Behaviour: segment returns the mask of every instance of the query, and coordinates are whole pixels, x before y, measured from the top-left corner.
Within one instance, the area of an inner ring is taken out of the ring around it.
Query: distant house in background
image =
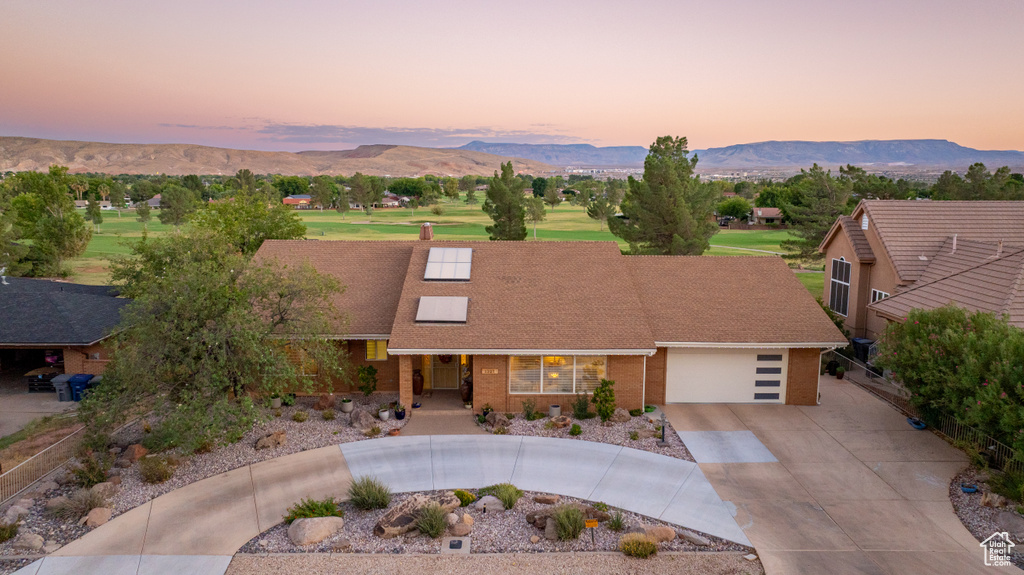
[[[87,200],[75,200],[75,204],[76,208],[85,208],[89,205]],[[101,209],[110,209],[112,205],[110,201],[100,201],[99,205]]]
[[[934,309],[951,303],[967,309],[1008,315],[1011,323],[1024,328],[1024,202],[1006,201],[955,201],[865,200],[858,205],[851,216],[842,216],[836,221],[818,249],[825,255],[825,282],[823,299],[831,309],[846,318],[845,324],[853,336],[875,340],[882,334],[890,321],[902,321],[910,309]]]
[[[308,209],[312,207],[311,196],[307,194],[299,194],[295,195],[291,195],[283,198],[283,204],[292,206],[296,209]]]
[[[380,202],[376,207],[389,208],[397,208],[401,206],[401,200],[396,194],[386,193]]]
[[[759,225],[780,224],[782,219],[782,214],[780,208],[768,207],[755,207],[752,211],[750,221],[752,224]]]
[[[150,199],[144,202],[150,207],[150,209],[159,209],[161,200],[161,194],[157,194]],[[137,202],[133,205],[136,207],[143,203],[143,202]]]

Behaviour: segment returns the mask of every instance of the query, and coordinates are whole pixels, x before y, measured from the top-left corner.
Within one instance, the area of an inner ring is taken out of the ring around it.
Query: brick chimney
[[[426,240],[428,241],[433,239],[433,234],[432,225],[429,222],[422,224],[419,236],[419,240]]]

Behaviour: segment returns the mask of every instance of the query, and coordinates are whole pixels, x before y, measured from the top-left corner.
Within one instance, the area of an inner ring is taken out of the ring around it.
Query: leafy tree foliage
[[[229,181],[229,185],[234,188],[252,193],[256,191],[257,187],[256,179],[253,173],[249,170],[243,168],[238,171],[233,179]]]
[[[698,158],[688,158],[687,141],[685,137],[659,137],[652,145],[645,161],[644,177],[642,182],[630,177],[628,181],[629,188],[621,204],[621,211],[626,219],[608,218],[609,227],[613,234],[626,240],[634,253],[682,255],[701,255],[709,246],[709,239],[719,228],[711,219],[716,196],[710,188],[700,186],[698,178],[693,174]]]
[[[202,197],[205,187],[201,179],[198,175],[190,174],[192,175],[186,175],[181,178],[181,182],[182,186],[194,192],[197,197]]]
[[[319,207],[322,212],[325,207],[330,207],[334,201],[338,193],[338,187],[329,176],[318,176],[313,179],[312,186],[310,190],[311,200],[312,204]]]
[[[162,189],[160,201],[160,209],[158,217],[161,223],[179,226],[187,221],[188,217],[198,208],[198,198],[191,190],[175,184],[171,184]]]
[[[458,183],[459,185],[459,180],[455,178],[450,177],[444,179],[442,185],[444,196],[453,202],[457,201],[460,197]]]
[[[299,176],[276,176],[273,180],[273,184],[282,198],[288,196],[310,194],[310,182],[308,178]]]
[[[819,260],[822,256],[816,250],[838,217],[849,210],[848,202],[853,184],[849,179],[840,179],[832,177],[831,173],[814,164],[811,169],[801,173],[804,177],[799,180],[796,186],[800,203],[786,206],[786,211],[792,223],[791,234],[798,236],[799,240],[784,240],[780,246],[791,251],[786,257],[792,257],[810,260]]]
[[[363,211],[367,214],[368,218],[372,215],[373,205],[382,201],[384,194],[384,182],[379,178],[371,176],[367,176],[358,172],[349,179],[350,194],[353,200],[362,206]]]
[[[724,200],[717,205],[716,211],[721,216],[730,216],[737,219],[746,218],[751,213],[751,207],[749,202],[745,199],[741,197],[736,196],[731,198]]]
[[[243,254],[249,256],[255,253],[266,239],[301,239],[305,234],[307,229],[295,211],[285,204],[275,203],[269,208],[266,199],[259,194],[239,192],[232,201],[212,203],[195,214],[191,225],[198,230],[217,235]]]
[[[94,230],[98,231],[98,226],[102,223],[103,219],[102,212],[98,201],[93,196],[87,201],[86,214],[86,220],[92,222],[94,226]]]
[[[431,186],[429,182],[422,178],[397,178],[388,183],[388,191],[399,196],[416,197],[422,198],[428,194]]]
[[[932,199],[941,200],[1024,200],[1024,179],[1019,177],[1015,178],[1008,167],[1001,167],[991,174],[983,163],[976,163],[969,167],[964,177],[949,171],[944,172],[932,188],[930,195]]]
[[[466,191],[465,198],[465,203],[468,205],[476,204],[478,201],[476,198],[476,193],[475,188],[471,188]]]
[[[151,209],[147,202],[142,202],[136,207],[136,211],[137,221],[143,224],[144,232],[147,228],[148,223],[151,219]]]
[[[546,217],[545,202],[541,198],[533,197],[525,199],[526,214],[526,218],[533,223],[533,235],[535,240],[537,239],[536,230],[537,223],[544,221]]]
[[[501,165],[501,175],[496,171],[490,183],[482,209],[492,218],[494,225],[485,227],[491,240],[523,240],[526,236],[524,196],[525,183],[521,179],[516,178],[511,161]]]
[[[600,230],[603,231],[603,225],[608,218],[614,215],[615,207],[611,203],[606,194],[599,194],[590,204],[586,209],[587,216],[600,222]]]
[[[545,190],[543,198],[542,203],[546,204],[553,209],[559,205],[563,201],[560,193],[552,188]]]
[[[545,197],[548,182],[546,178],[538,177],[533,180],[532,184],[533,196],[539,198]]]

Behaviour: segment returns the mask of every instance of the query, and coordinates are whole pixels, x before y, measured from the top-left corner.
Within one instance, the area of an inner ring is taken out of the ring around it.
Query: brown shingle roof
[[[948,238],[913,287],[886,299],[870,304],[869,308],[890,319],[899,320],[906,317],[911,309],[933,309],[950,303],[974,311],[981,311],[1007,315],[1011,324],[1024,328],[1024,246],[1005,244],[998,258],[998,244],[957,239],[955,253],[952,248],[954,239]]]
[[[926,201],[904,200],[866,200],[861,202],[852,215],[856,220],[863,211],[867,212],[887,254],[895,267],[901,285],[917,281],[948,237],[957,234],[960,239],[975,240],[995,243],[1000,240],[1013,241],[1024,237],[1024,202],[1014,201]]]
[[[336,241],[272,240],[263,242],[256,258],[275,258],[284,263],[308,261],[319,272],[336,277],[345,290],[332,299],[336,309],[344,315],[338,326],[338,331],[354,337],[390,334],[414,242],[376,241]]]
[[[840,216],[838,222],[846,234],[850,241],[855,252],[857,259],[862,263],[873,263],[875,260],[875,255],[865,234],[858,222],[851,217],[847,216]]]
[[[781,258],[771,257],[650,256],[624,256],[632,270],[632,275],[641,295],[644,311],[657,342],[774,343],[813,343],[845,345],[845,338],[823,312],[813,297]]]
[[[389,350],[622,350],[635,353],[654,351],[654,340],[645,321],[636,321],[640,302],[615,242],[424,242],[415,242],[393,328]],[[473,249],[471,280],[467,282],[440,282],[422,280],[430,247],[468,247]],[[415,319],[420,296],[467,296],[469,300],[466,324],[454,325],[416,323]]]

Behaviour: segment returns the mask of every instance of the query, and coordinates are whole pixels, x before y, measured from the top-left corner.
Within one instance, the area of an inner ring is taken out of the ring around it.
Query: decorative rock
[[[551,424],[556,428],[562,428],[569,427],[572,423],[571,418],[565,415],[561,415],[550,419]]]
[[[42,549],[43,552],[49,554],[54,552],[62,547],[62,545],[54,541],[46,541],[43,546]]]
[[[985,492],[982,496],[980,504],[986,507],[999,508],[1006,505],[1006,498],[1000,495],[992,492]]]
[[[454,513],[449,513],[446,517],[446,521],[449,526],[453,526],[459,522],[459,516]]]
[[[115,476],[111,476],[108,480],[109,483],[116,486],[120,486],[122,482],[122,478],[118,475],[113,475]]]
[[[118,476],[121,474],[122,470],[118,468],[114,467],[112,467],[107,473],[107,478],[111,477]]]
[[[632,417],[626,409],[622,408],[616,408],[613,413],[609,419],[610,422],[617,423],[622,423],[630,421]]]
[[[658,543],[671,541],[675,539],[676,533],[674,529],[666,526],[654,525],[656,526],[645,525],[643,528],[646,535]]]
[[[975,481],[981,483],[987,483],[990,479],[989,473],[985,472],[978,472],[975,477]]]
[[[52,511],[58,507],[63,505],[68,502],[68,498],[64,496],[58,496],[48,500],[45,505],[45,509],[48,511]]]
[[[127,447],[124,452],[123,457],[133,463],[137,461],[149,453],[147,449],[139,444],[132,444]]]
[[[757,555],[753,554],[749,554],[742,557],[746,560],[752,562],[757,560]]]
[[[351,541],[346,538],[342,538],[335,542],[332,548],[333,552],[347,552],[351,550],[352,546]]]
[[[326,517],[302,518],[293,521],[288,529],[288,537],[294,545],[303,546],[318,543],[340,531],[345,523],[342,517]]]
[[[422,534],[421,533],[418,529],[413,529],[413,530],[406,532],[403,536],[408,539],[412,539],[413,538],[418,537]]]
[[[114,467],[125,469],[132,467],[132,462],[127,459],[123,458],[118,458],[114,463]]]
[[[1021,535],[1024,534],[1024,518],[1016,513],[1009,511],[1001,511],[996,516],[995,521],[1000,531],[1008,532],[1013,538],[1019,540]]]
[[[103,507],[90,510],[86,517],[85,525],[89,527],[98,527],[108,522],[112,515],[112,509]]]
[[[261,438],[256,442],[255,447],[256,450],[265,449],[272,449],[285,445],[287,440],[286,432],[282,430],[278,430],[267,435]]]
[[[91,489],[92,493],[96,494],[104,499],[109,500],[115,496],[118,490],[117,486],[110,482],[104,482],[94,485]]]
[[[51,479],[59,485],[64,485],[73,482],[73,480],[69,473],[65,470],[61,470],[51,476]]]
[[[538,543],[540,541],[540,537],[536,535],[530,537],[530,542],[534,544]]]
[[[314,405],[312,409],[315,411],[322,411],[333,408],[335,405],[335,397],[331,394],[320,396],[318,400]]]
[[[377,425],[376,420],[371,414],[363,410],[355,409],[350,413],[350,423],[351,427],[363,430],[369,429]]]
[[[461,518],[461,521],[466,524],[470,526],[474,525],[475,522],[474,518],[467,513],[464,513]]]
[[[376,524],[373,531],[376,536],[383,538],[392,538],[406,533],[414,529],[417,521],[420,509],[432,503],[438,504],[445,512],[450,513],[459,507],[461,503],[451,490],[437,495],[431,496],[415,494],[389,509]]]
[[[4,523],[11,524],[17,521],[20,517],[29,515],[29,509],[16,505],[14,505],[8,508],[3,517]]]
[[[449,531],[452,537],[464,537],[469,535],[472,529],[471,526],[464,523],[457,523],[451,527]]]
[[[55,481],[49,480],[45,480],[36,485],[34,492],[44,494],[48,492],[59,488],[59,485]]]
[[[688,530],[681,530],[678,534],[679,537],[688,542],[694,545],[701,546],[708,546],[711,544],[710,540],[700,535]]]
[[[121,454],[121,450],[120,448],[115,446],[116,447],[109,448],[108,453],[115,458],[116,458]]]
[[[546,518],[544,533],[544,537],[549,540],[557,540],[557,532],[556,523],[554,519],[550,517]]]
[[[38,534],[30,533],[22,533],[16,538],[12,544],[14,548],[37,551],[43,548],[44,542],[44,538]]]
[[[492,411],[486,417],[486,422],[494,428],[503,427],[507,427],[510,423],[507,417],[502,413]]]
[[[35,503],[33,499],[29,498],[24,498],[17,501],[15,505],[26,509],[30,509]]]
[[[479,511],[483,511],[486,507],[487,512],[500,511],[504,511],[505,509],[501,501],[496,497],[489,495],[481,498],[474,504],[474,508]]]
[[[558,503],[560,496],[556,494],[542,494],[536,496],[533,498],[536,503],[548,505]]]
[[[258,543],[259,546],[264,548],[268,546],[269,544],[269,542],[265,539],[261,539]]]

